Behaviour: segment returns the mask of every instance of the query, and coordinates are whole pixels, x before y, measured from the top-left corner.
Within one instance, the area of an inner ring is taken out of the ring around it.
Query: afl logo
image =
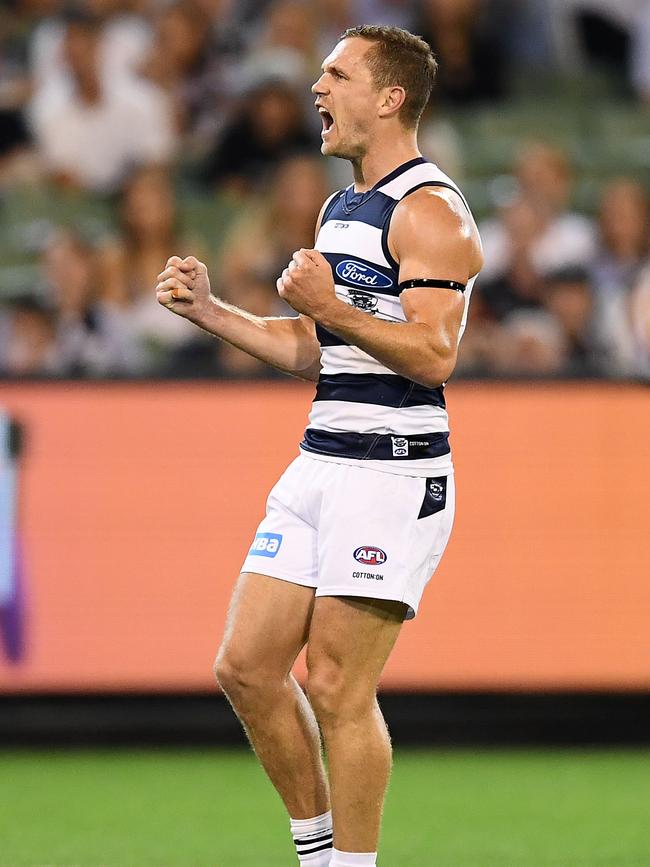
[[[358,286],[372,287],[378,289],[387,288],[393,285],[393,281],[389,277],[369,266],[353,260],[343,260],[337,264],[336,269],[337,276],[348,283]]]
[[[359,562],[366,565],[379,565],[385,563],[387,559],[386,553],[380,548],[372,546],[361,546],[355,550],[353,556]]]

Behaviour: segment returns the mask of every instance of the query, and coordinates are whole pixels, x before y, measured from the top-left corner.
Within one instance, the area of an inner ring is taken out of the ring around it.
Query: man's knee
[[[269,679],[269,674],[243,655],[234,652],[228,648],[222,647],[218,653],[213,668],[213,672],[218,684],[231,701],[236,705],[260,692],[263,686]]]
[[[324,659],[309,665],[306,691],[311,705],[320,724],[324,728],[358,718],[373,706],[375,699],[375,691],[360,684],[350,684],[346,682],[344,670],[339,663],[330,659]]]

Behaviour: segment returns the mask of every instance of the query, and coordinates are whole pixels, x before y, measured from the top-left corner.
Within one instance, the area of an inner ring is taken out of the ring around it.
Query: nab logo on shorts
[[[256,534],[248,555],[256,555],[268,557],[275,557],[279,550],[282,542],[283,536],[280,534],[265,532]]]
[[[361,546],[355,550],[353,556],[359,562],[366,565],[379,565],[385,563],[387,559],[387,554],[380,548],[372,546]]]

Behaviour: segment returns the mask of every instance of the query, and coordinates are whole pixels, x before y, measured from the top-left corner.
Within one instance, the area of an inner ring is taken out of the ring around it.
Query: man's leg
[[[404,603],[360,598],[316,597],[308,639],[308,673],[307,692],[322,731],[327,755],[334,827],[334,845],[336,850],[351,853],[373,853],[377,851],[383,804],[391,767],[391,747],[389,735],[376,698],[376,688],[381,672],[398,636],[406,610]]]
[[[227,619],[224,637],[215,662],[215,675],[243,724],[253,748],[293,819],[305,819],[319,816],[329,810],[328,786],[322,760],[320,737],[314,714],[305,695],[290,672],[296,658],[306,642],[314,605],[314,589],[253,573],[242,573],[237,581]]]

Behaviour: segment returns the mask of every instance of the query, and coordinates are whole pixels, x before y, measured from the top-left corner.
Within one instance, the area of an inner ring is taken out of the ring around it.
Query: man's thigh
[[[356,691],[366,694],[375,690],[382,671],[399,635],[407,608],[405,603],[385,600],[351,597],[325,597],[316,597],[308,637],[307,663],[310,679],[325,680],[351,698]]]
[[[217,659],[227,657],[229,664],[241,671],[272,673],[284,677],[289,673],[297,656],[307,641],[314,604],[314,589],[257,573],[243,572],[236,581],[227,616],[223,639]]]
[[[431,478],[403,476],[360,467],[331,464],[331,480],[323,497],[318,530],[318,577],[316,596],[354,596],[403,602],[408,606],[407,619],[414,617],[425,587],[440,560],[451,531],[454,508],[453,475]]]

